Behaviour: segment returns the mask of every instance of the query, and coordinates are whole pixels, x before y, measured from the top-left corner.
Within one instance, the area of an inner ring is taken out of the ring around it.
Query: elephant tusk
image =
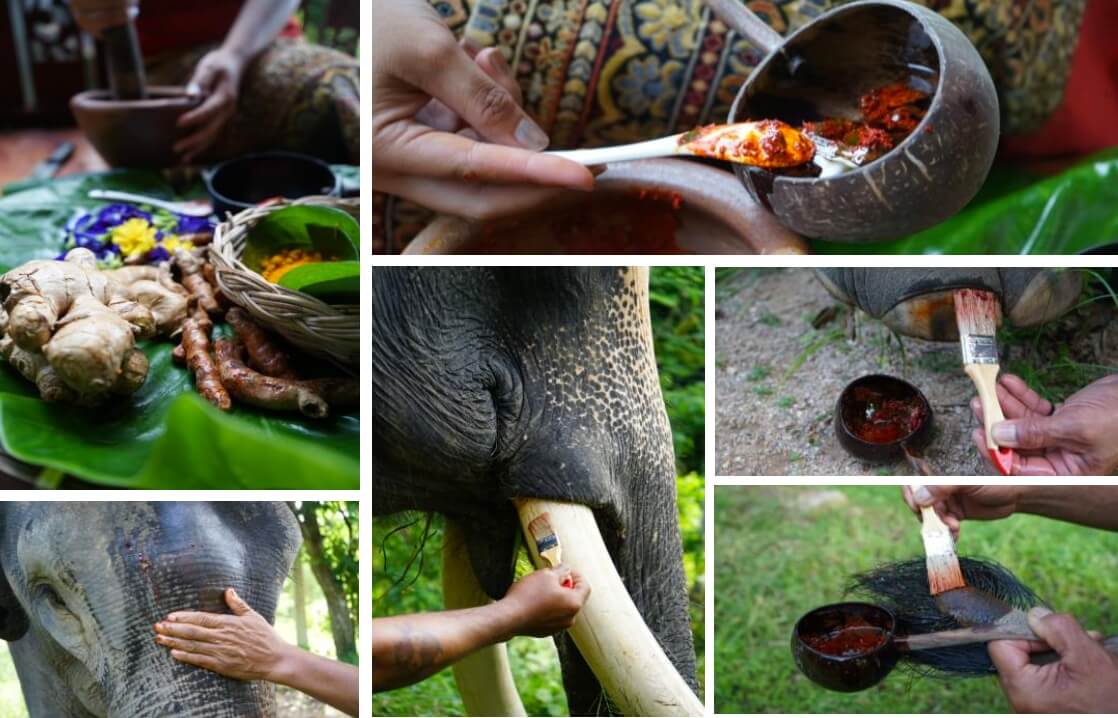
[[[544,513],[562,548],[563,564],[578,572],[590,584],[591,594],[569,632],[581,654],[613,703],[629,716],[701,716],[705,712],[702,704],[668,658],[636,608],[610,557],[590,508],[579,504],[519,498],[515,503],[535,566],[544,566],[528,526],[532,520]]]
[[[505,642],[479,649],[451,666],[454,678],[468,716],[527,716],[519,696],[511,671]],[[448,519],[445,526],[443,549],[443,588],[444,606],[448,609],[468,608],[486,605],[490,600],[481,587],[474,572],[467,552],[464,533],[460,525]]]

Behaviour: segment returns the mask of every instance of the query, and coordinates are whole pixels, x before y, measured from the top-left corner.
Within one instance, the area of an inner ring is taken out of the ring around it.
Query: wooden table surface
[[[66,141],[74,142],[76,148],[72,157],[62,168],[58,176],[107,170],[108,166],[88,142],[78,128],[42,130],[37,129],[5,131],[0,132],[0,186],[23,179],[29,174],[37,163],[48,158],[58,145]]]

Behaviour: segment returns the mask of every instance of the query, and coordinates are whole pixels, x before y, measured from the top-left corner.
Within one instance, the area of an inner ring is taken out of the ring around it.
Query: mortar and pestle
[[[176,125],[180,116],[201,104],[203,98],[198,95],[189,95],[183,87],[147,86],[142,56],[134,23],[138,10],[137,0],[70,0],[70,7],[79,26],[95,38],[101,54],[106,60],[110,89],[85,91],[71,98],[70,108],[80,128],[100,155],[113,167],[160,168],[178,164],[179,158],[172,148],[182,132]]]
[[[912,384],[891,376],[874,374],[861,377],[848,384],[840,394],[834,409],[834,427],[839,444],[854,457],[875,464],[892,463],[905,458],[919,475],[933,475],[933,471],[922,454],[933,438],[933,411],[924,394]]]
[[[1039,640],[1028,626],[1025,612],[1013,608],[993,621],[945,631],[904,636],[895,635],[897,622],[892,612],[883,607],[867,603],[847,602],[828,605],[810,611],[796,622],[791,641],[792,653],[798,668],[816,684],[834,691],[853,692],[869,688],[883,680],[906,654],[916,651],[955,647],[998,640]],[[981,613],[986,600],[999,601],[994,597],[975,590],[965,601]],[[1054,652],[1034,653],[1030,659],[1035,665],[1053,662],[1059,658]],[[1118,654],[1118,635],[1105,640],[1103,645],[1112,653]]]
[[[865,92],[898,81],[930,95],[930,106],[918,126],[891,151],[863,166],[829,177],[787,176],[752,167],[733,165],[741,184],[785,225],[800,235],[842,242],[864,242],[895,238],[933,226],[960,211],[981,187],[993,162],[999,134],[999,110],[994,84],[977,50],[960,30],[935,12],[905,0],[868,0],[834,7],[784,39],[737,0],[704,0],[714,13],[766,55],[740,89],[729,113],[728,123],[774,118],[792,124],[831,117],[857,119],[860,115],[859,98]]]

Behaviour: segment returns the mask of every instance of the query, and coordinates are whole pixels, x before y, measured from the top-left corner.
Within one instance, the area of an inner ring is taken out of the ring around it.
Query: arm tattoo
[[[442,658],[443,648],[441,642],[431,633],[407,625],[402,628],[400,637],[394,648],[394,657],[398,667],[409,672],[418,672],[433,666]]]

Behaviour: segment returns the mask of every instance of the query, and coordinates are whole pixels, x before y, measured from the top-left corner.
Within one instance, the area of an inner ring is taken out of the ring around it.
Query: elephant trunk
[[[162,718],[169,715],[178,718],[276,718],[274,687],[263,683],[233,680],[201,669],[186,665],[170,666],[160,665],[157,671],[154,665],[150,674],[126,682],[125,690],[119,693],[109,709],[109,718]],[[166,683],[154,684],[151,679],[155,673],[168,679]],[[167,657],[153,654],[151,658],[152,663],[171,660]]]
[[[562,548],[563,563],[580,573],[589,583],[592,593],[569,633],[579,653],[613,704],[626,715],[661,716],[697,716],[703,714],[703,705],[667,654],[639,611],[610,555],[592,510],[585,506],[562,502],[527,499],[516,501],[517,509],[532,557],[537,566],[543,565],[527,525],[536,517],[545,514]],[[663,582],[651,575],[646,585],[650,588],[659,584],[667,591],[684,591],[681,565],[675,577],[670,570]],[[684,603],[683,627],[673,625],[680,622],[680,616],[665,616],[659,627],[664,634],[665,627],[689,631]],[[679,542],[678,531],[669,536],[643,536],[637,540]],[[591,706],[572,706],[572,714],[591,712]],[[656,602],[652,596],[639,596],[643,603]],[[677,663],[693,666],[690,658],[680,661],[677,657]],[[564,675],[569,685],[572,677]]]

